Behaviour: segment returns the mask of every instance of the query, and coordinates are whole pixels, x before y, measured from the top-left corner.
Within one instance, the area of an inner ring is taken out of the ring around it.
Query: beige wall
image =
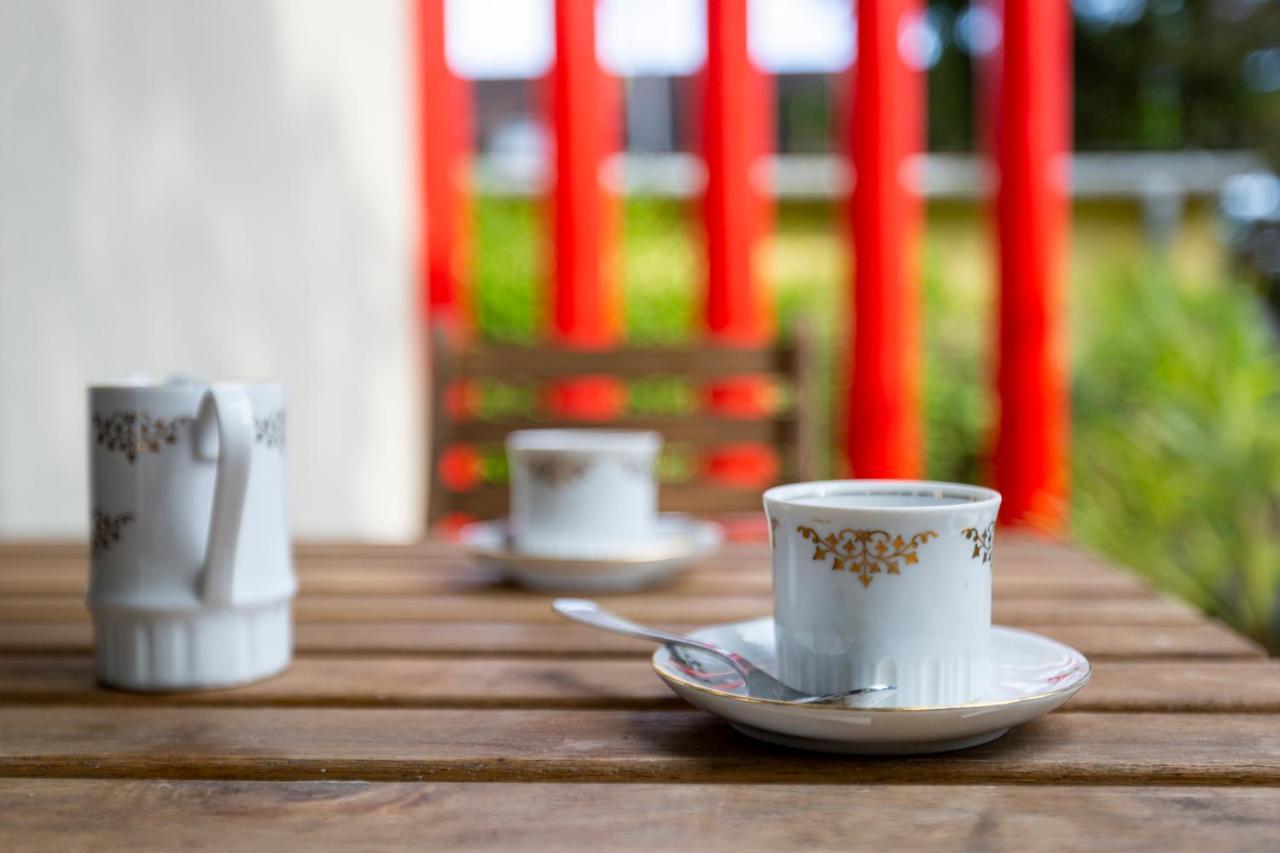
[[[139,371],[161,375],[177,371],[207,377],[279,377],[288,384],[292,519],[298,534],[387,538],[416,536],[422,514],[420,389],[412,291],[414,150],[404,14],[410,5],[396,0],[189,0],[6,0],[0,4],[0,536],[64,536],[85,531],[85,385]]]

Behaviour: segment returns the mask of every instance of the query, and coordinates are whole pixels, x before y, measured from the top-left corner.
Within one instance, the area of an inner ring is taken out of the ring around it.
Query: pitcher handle
[[[218,440],[217,468],[209,532],[201,581],[201,597],[206,604],[217,606],[230,606],[237,547],[249,478],[251,459],[255,436],[252,409],[248,395],[241,386],[216,384],[211,386],[202,398],[198,418],[200,424],[208,424],[210,418],[216,419]]]

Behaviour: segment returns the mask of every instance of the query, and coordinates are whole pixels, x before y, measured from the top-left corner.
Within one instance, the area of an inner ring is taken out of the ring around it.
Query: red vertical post
[[[702,135],[707,178],[703,203],[707,259],[706,327],[711,340],[728,345],[757,346],[766,340],[771,330],[767,295],[758,251],[771,223],[771,204],[755,177],[768,151],[772,128],[769,79],[753,64],[748,51],[748,3],[743,0],[707,0],[707,57],[702,104]]]
[[[856,260],[853,288],[854,340],[850,349],[852,378],[846,403],[846,456],[853,475],[859,477],[910,478],[921,474],[923,433],[917,399],[922,360],[919,320],[918,246],[922,215],[921,202],[908,174],[909,160],[923,149],[924,75],[909,63],[900,48],[908,43],[904,33],[923,11],[921,0],[857,0],[857,58],[854,67],[853,106],[845,112],[852,124],[849,135],[854,176],[850,216]]]
[[[994,147],[998,177],[996,208],[1000,288],[998,375],[999,419],[994,456],[995,485],[1004,495],[1001,517],[1004,522],[1058,529],[1066,522],[1068,403],[1067,365],[1065,349],[1064,276],[1069,224],[1067,188],[1070,141],[1070,8],[1068,0],[1003,0],[1003,43],[997,60],[999,80]]]
[[[751,347],[767,343],[773,329],[761,249],[772,225],[772,204],[768,188],[762,185],[762,168],[770,150],[773,131],[771,79],[754,64],[749,53],[749,3],[744,0],[707,0],[707,57],[701,102],[702,147],[707,174],[702,210],[705,233],[706,269],[705,325],[709,340],[723,345]],[[708,473],[716,479],[761,482],[772,478],[778,466],[766,447],[726,447],[707,458]],[[769,386],[757,377],[727,377],[708,388],[708,402],[711,410],[747,417],[760,415],[767,409]]]
[[[469,179],[471,144],[471,95],[468,84],[453,72],[447,61],[446,0],[413,0],[413,60],[415,64],[418,128],[420,233],[418,247],[419,305],[427,321],[458,336],[467,335],[470,318],[467,291],[471,245]],[[439,477],[451,490],[466,491],[479,483],[481,460],[472,446],[456,445],[447,448],[439,462]],[[465,419],[471,415],[473,398],[471,383],[458,380],[449,383],[439,398],[451,419]]]
[[[464,325],[467,312],[465,287],[468,274],[470,245],[468,172],[470,162],[471,106],[468,85],[449,68],[446,49],[445,0],[415,0],[416,43],[415,50],[418,83],[420,158],[419,168],[422,223],[420,272],[423,308],[434,318],[450,324]]]
[[[617,214],[615,201],[603,181],[606,160],[617,149],[619,96],[616,82],[598,64],[596,48],[596,0],[556,0],[554,9],[555,59],[549,80],[551,114],[554,134],[554,180],[552,194],[552,256],[551,331],[554,339],[565,346],[595,350],[615,344],[620,335],[621,302],[617,268]],[[561,412],[588,418],[607,418],[617,413],[625,400],[622,386],[604,376],[562,384],[553,391],[552,405]]]

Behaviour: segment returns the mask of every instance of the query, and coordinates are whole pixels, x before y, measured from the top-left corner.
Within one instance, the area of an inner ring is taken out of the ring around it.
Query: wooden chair
[[[721,446],[743,443],[766,445],[774,449],[779,463],[777,483],[814,478],[813,426],[816,407],[811,336],[804,324],[798,324],[788,342],[761,348],[736,348],[708,345],[673,348],[624,347],[603,351],[584,352],[547,345],[523,346],[458,346],[455,335],[440,326],[431,331],[432,357],[430,492],[428,499],[428,529],[432,529],[446,515],[459,513],[479,518],[494,518],[506,513],[508,492],[506,483],[487,483],[468,490],[451,490],[441,477],[442,461],[450,447],[500,445],[511,431],[529,428],[598,428],[655,430],[662,434],[668,446],[686,447],[696,454]],[[785,387],[787,402],[781,409],[758,417],[738,417],[702,410],[672,418],[625,415],[608,421],[526,416],[491,419],[455,419],[449,415],[451,389],[484,380],[525,384],[548,384],[577,377],[608,375],[624,381],[671,376],[702,384],[732,376],[759,375]],[[663,510],[708,514],[760,509],[761,486],[713,482],[697,474],[687,481],[660,483],[660,505]]]

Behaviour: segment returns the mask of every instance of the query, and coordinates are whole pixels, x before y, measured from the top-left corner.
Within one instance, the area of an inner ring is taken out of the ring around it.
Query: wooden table
[[[137,696],[97,689],[91,676],[89,625],[81,599],[87,564],[81,546],[0,545],[0,850],[209,847],[581,847],[607,849],[955,848],[1028,850],[1073,848],[1280,849],[1280,663],[1266,659],[1256,646],[1182,604],[1151,593],[1137,578],[1063,545],[1005,536],[996,548],[996,621],[1041,632],[1080,648],[1095,664],[1095,680],[1062,710],[982,747],[933,757],[866,759],[800,753],[756,743],[675,699],[648,669],[649,646],[561,622],[549,611],[548,598],[495,583],[443,542],[406,547],[303,546],[298,549],[297,660],[286,675],[248,688],[200,694]],[[668,590],[604,598],[625,615],[684,627],[767,614],[770,606],[766,547],[735,543]]]

